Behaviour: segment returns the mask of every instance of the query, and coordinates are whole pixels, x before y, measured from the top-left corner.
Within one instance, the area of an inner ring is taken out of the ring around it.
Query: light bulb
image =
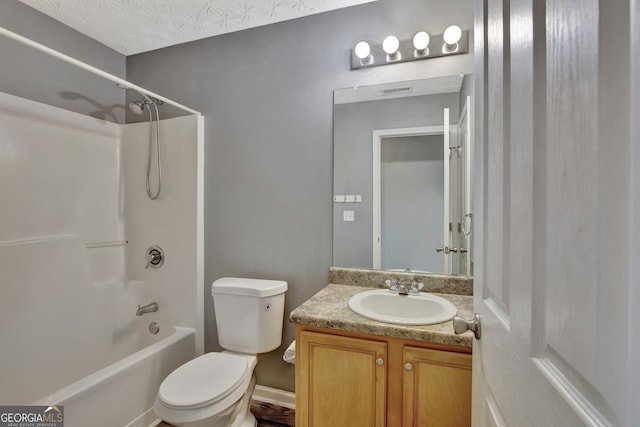
[[[361,59],[365,59],[366,58],[370,55],[370,50],[371,52],[370,46],[367,42],[363,41],[360,41],[355,45],[354,52],[357,57]]]
[[[422,31],[415,34],[413,40],[413,44],[416,50],[420,51],[424,51],[428,46],[430,41],[430,37],[428,33],[423,31]]]
[[[448,45],[456,45],[461,38],[462,34],[461,28],[455,25],[448,27],[445,31],[443,35],[444,42]]]
[[[399,42],[398,38],[392,35],[386,37],[383,42],[383,49],[387,54],[391,56],[395,54],[398,50],[399,46]]]

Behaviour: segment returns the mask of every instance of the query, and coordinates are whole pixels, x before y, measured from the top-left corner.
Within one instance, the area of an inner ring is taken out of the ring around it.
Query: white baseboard
[[[274,388],[258,385],[256,385],[252,398],[255,400],[291,409],[295,409],[295,393]]]
[[[153,408],[150,408],[138,417],[126,425],[125,427],[153,427],[161,422],[154,413]]]

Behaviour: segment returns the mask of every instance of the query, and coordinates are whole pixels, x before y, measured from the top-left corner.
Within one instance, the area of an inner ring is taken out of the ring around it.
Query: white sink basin
[[[365,317],[382,322],[405,325],[427,325],[441,323],[451,320],[457,313],[456,307],[448,301],[440,297],[434,295],[423,293],[419,295],[400,295],[392,293],[385,289],[371,290],[359,293],[351,297],[348,302],[349,308],[356,313]]]

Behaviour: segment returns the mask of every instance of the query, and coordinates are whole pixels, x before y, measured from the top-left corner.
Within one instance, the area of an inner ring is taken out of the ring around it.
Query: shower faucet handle
[[[146,253],[146,260],[147,262],[145,268],[146,269],[150,268],[148,267],[158,268],[162,266],[164,261],[164,254],[163,250],[159,247],[154,245],[149,248]]]

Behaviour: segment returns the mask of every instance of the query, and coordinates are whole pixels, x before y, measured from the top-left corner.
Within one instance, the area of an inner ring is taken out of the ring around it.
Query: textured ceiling
[[[130,55],[221,34],[264,25],[368,2],[376,0],[19,0],[23,3],[126,55]]]

